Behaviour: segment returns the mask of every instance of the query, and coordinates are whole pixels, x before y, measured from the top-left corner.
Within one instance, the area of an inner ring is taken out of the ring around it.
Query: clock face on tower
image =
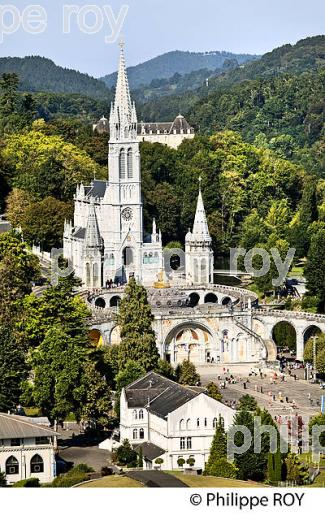
[[[133,216],[133,214],[131,208],[124,208],[122,212],[122,219],[125,221],[131,221]]]

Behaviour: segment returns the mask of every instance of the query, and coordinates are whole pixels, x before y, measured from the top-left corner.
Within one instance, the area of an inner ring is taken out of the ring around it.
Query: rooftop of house
[[[193,388],[185,387],[161,375],[154,372],[149,373],[126,387],[125,392],[127,403],[129,408],[149,408],[152,413],[166,419],[167,415],[180,407],[194,398],[199,394],[206,391],[201,388]]]
[[[57,436],[58,434],[48,427],[37,425],[25,417],[10,414],[0,413],[0,439],[12,439],[27,438],[50,437]]]
[[[194,134],[194,129],[187,121],[185,117],[179,114],[174,121],[166,122],[142,122],[137,123],[137,131],[138,135],[145,134],[179,134],[183,133],[185,134],[189,133]],[[93,129],[100,133],[109,133],[109,127],[108,120],[103,116],[97,123],[93,125]]]

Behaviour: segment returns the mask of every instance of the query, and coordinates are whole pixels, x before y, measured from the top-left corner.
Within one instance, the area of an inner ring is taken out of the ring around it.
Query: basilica
[[[112,283],[122,285],[132,276],[145,286],[152,286],[162,278],[165,269],[161,234],[153,220],[151,233],[144,233],[143,224],[143,208],[141,184],[141,163],[138,137],[137,132],[138,124],[135,104],[131,100],[126,68],[123,45],[121,49],[115,97],[111,107],[109,126],[108,180],[94,180],[90,186],[79,185],[74,196],[74,219],[65,223],[63,242],[64,246],[64,257],[69,260],[76,274],[82,281],[84,288],[96,289],[108,286]],[[194,227],[186,236],[185,255],[186,265],[184,274],[189,285],[213,282],[213,254],[201,190],[199,192]]]

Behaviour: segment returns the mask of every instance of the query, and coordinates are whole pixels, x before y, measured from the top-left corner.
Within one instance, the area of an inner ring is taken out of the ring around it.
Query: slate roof
[[[49,428],[42,426],[36,425],[27,419],[20,416],[0,413],[0,439],[28,438],[41,437],[51,437],[59,435]]]
[[[150,412],[167,419],[167,415],[181,406],[194,398],[198,395],[198,391],[191,388],[187,388],[164,377],[154,372],[149,372],[145,376],[126,387],[125,392],[127,403],[129,408],[142,408],[150,406]]]
[[[136,450],[139,454],[140,450],[142,450],[142,454],[144,458],[150,461],[152,461],[159,457],[165,453],[165,450],[149,442],[145,442],[136,446]]]
[[[86,192],[87,196],[91,196],[97,198],[103,198],[105,194],[107,186],[107,182],[103,180],[94,180],[91,185]]]
[[[72,236],[76,238],[83,239],[85,238],[86,229],[81,227],[79,227],[74,231]]]
[[[194,128],[190,126],[186,119],[182,115],[178,115],[173,122],[156,122],[148,123],[142,122],[137,124],[137,132],[139,136],[152,133],[153,134],[158,134],[158,132],[161,134],[173,134],[175,130],[177,134],[186,133],[190,130],[190,133],[194,133]]]

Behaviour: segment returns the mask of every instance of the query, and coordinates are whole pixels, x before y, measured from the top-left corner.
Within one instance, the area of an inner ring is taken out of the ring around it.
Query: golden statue
[[[169,288],[171,287],[170,284],[167,279],[164,271],[162,270],[157,276],[157,280],[153,285],[154,288],[161,289]]]

